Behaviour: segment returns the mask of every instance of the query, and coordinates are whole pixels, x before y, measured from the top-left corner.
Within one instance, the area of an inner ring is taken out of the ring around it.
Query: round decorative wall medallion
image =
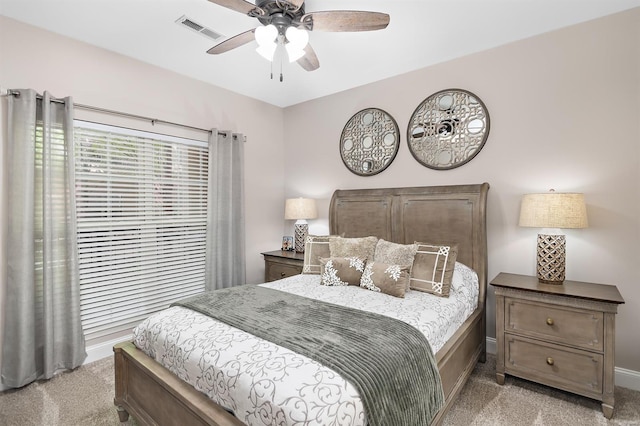
[[[340,140],[340,153],[345,166],[354,173],[361,176],[369,176],[379,173],[388,167],[394,159],[399,149],[400,135],[398,126],[394,119],[383,110],[375,108],[367,108],[353,115],[346,124],[342,132]]]
[[[410,152],[417,161],[428,168],[443,170],[455,168],[467,163],[477,155],[484,145],[488,137],[490,126],[490,120],[488,111],[482,100],[472,93],[461,89],[448,89],[437,92],[428,97],[416,108],[409,121],[407,132],[407,141]]]

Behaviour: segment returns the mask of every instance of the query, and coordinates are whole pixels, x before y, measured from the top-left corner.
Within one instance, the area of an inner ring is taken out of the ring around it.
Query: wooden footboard
[[[244,424],[231,414],[149,357],[129,342],[119,344],[114,347],[115,365],[115,397],[114,402],[118,410],[121,421],[126,421],[130,414],[134,416],[137,422],[142,425],[205,425],[240,426]]]

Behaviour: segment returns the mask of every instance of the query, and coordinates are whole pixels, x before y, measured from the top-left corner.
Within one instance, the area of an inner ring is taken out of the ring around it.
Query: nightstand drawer
[[[265,282],[273,281],[303,273],[302,272],[304,261],[304,253],[300,253],[292,251],[285,251],[277,250],[263,253],[265,264]]]
[[[516,336],[505,335],[505,365],[507,373],[538,382],[585,395],[590,396],[601,394],[603,389],[602,379],[603,375],[603,355],[591,352],[562,347]]]
[[[545,340],[599,351],[603,350],[604,331],[603,318],[603,313],[585,310],[568,308],[517,299],[505,298],[505,332],[511,332]]]
[[[296,275],[301,273],[301,268],[297,266],[283,264],[277,263],[272,263],[268,266],[267,277],[267,281],[272,281]]]

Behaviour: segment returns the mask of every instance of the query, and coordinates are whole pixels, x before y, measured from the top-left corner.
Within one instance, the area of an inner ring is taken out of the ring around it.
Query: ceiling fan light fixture
[[[291,61],[296,61],[305,71],[313,71],[319,68],[319,63],[316,53],[308,41],[308,31],[349,32],[355,32],[381,30],[387,27],[391,19],[387,13],[353,10],[337,10],[306,12],[305,0],[257,0],[253,2],[246,0],[209,0],[210,2],[258,20],[264,27],[255,28],[226,39],[206,51],[210,54],[220,54],[248,43],[255,39],[260,46],[274,43],[278,45],[272,54],[273,47],[257,50],[266,51],[263,56],[267,57],[273,63],[274,57],[281,62],[286,50]],[[279,45],[287,47],[282,49]]]
[[[309,35],[307,31],[302,29],[299,29],[293,26],[289,26],[286,30],[285,35],[289,43],[295,46],[300,49],[304,49],[309,41]]]
[[[307,45],[309,41],[309,35],[307,31],[296,28],[290,25],[286,30],[285,35],[287,40],[287,44],[285,46],[288,56],[290,62],[295,62],[306,54],[304,50]]]
[[[271,44],[268,44],[259,46],[256,48],[256,52],[257,52],[263,57],[269,61],[273,61],[274,56],[277,46],[276,42]]]
[[[305,55],[305,53],[304,49],[301,49],[295,46],[293,46],[289,43],[290,44],[285,45],[285,49],[286,49],[290,64],[291,63],[296,61]]]
[[[255,28],[255,39],[260,47],[265,46],[273,45],[274,51],[276,44],[276,39],[278,36],[278,30],[275,25],[270,24],[268,25]]]

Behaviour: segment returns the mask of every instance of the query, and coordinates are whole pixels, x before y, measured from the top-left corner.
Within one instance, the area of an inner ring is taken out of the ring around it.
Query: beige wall
[[[640,165],[640,8],[631,11],[518,42],[285,109],[286,196],[306,195],[320,198],[319,208],[322,216],[309,227],[321,231],[327,228],[327,208],[333,189],[341,188],[388,187],[489,182],[488,233],[490,279],[502,271],[535,275],[535,250],[537,229],[517,227],[521,194],[548,190],[584,192],[588,205],[589,229],[567,230],[567,279],[616,284],[627,303],[620,307],[617,321],[616,366],[640,371],[640,341],[637,326],[640,309]],[[415,107],[430,94],[445,88],[464,88],[477,94],[487,105],[491,118],[491,133],[483,150],[468,164],[454,170],[436,171],[423,167],[413,159],[406,145],[406,127]],[[392,114],[401,129],[402,143],[398,155],[388,169],[375,176],[361,177],[349,172],[340,159],[338,143],[343,126],[354,113],[366,107],[378,107]],[[488,334],[495,337],[495,301],[490,288],[488,303]]]
[[[89,105],[146,116],[208,129],[214,127],[244,133],[247,137],[245,148],[246,182],[246,236],[247,281],[254,283],[263,281],[263,260],[259,252],[272,250],[280,246],[282,234],[284,168],[283,163],[283,109],[243,96],[101,49],[23,24],[0,15],[0,88],[33,88],[40,92],[46,90],[59,97],[72,95],[76,103]],[[77,109],[77,118],[141,127],[148,130],[202,138],[204,133],[188,134],[176,127],[151,126],[146,123],[129,121],[110,116],[100,116]],[[0,223],[0,251],[4,250],[6,215],[5,208],[6,184],[5,167],[6,137],[4,128],[0,126],[0,163],[2,167]],[[0,262],[0,322],[3,318],[2,303],[5,287],[5,265]],[[5,125],[6,97],[0,99],[1,126]]]

